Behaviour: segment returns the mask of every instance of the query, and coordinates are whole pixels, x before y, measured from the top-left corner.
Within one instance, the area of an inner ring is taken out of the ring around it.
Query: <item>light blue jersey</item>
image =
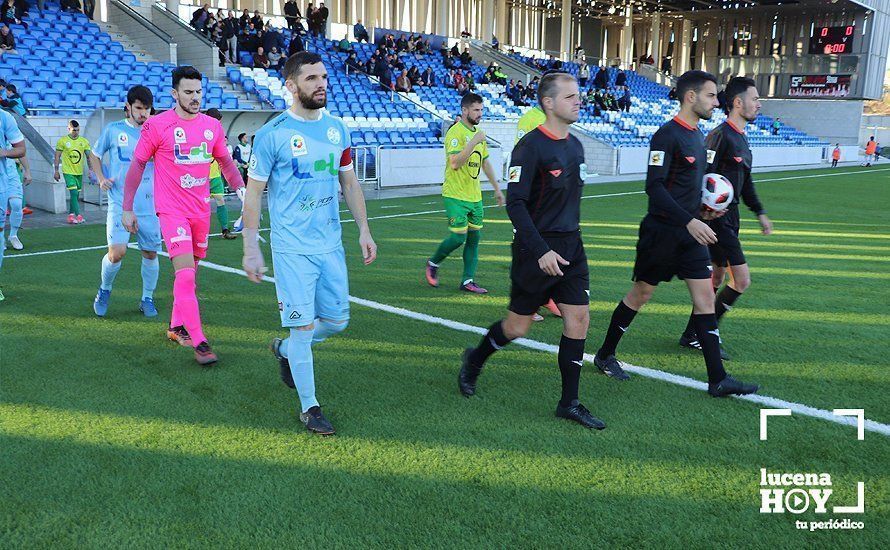
[[[342,247],[338,197],[339,189],[339,171],[352,170],[349,130],[340,119],[323,112],[318,120],[303,120],[287,110],[262,127],[256,134],[248,175],[256,181],[267,182],[269,193],[268,200],[271,222],[271,247],[276,253],[311,255],[331,252]]]
[[[0,110],[0,143],[7,149],[11,148],[13,144],[24,141],[24,136],[18,127],[12,114],[6,111]],[[0,185],[5,185],[8,179],[14,178],[18,178],[15,160],[6,158],[4,162],[0,162]]]
[[[133,158],[133,154],[140,136],[141,130],[124,119],[107,125],[102,132],[98,141],[93,148],[93,153],[103,161],[103,170],[108,178],[114,180],[113,185],[108,193],[109,203],[109,211],[113,209],[118,213],[122,212],[125,178]],[[154,192],[154,172],[153,163],[149,161],[145,171],[134,201],[134,213],[138,216],[155,215]],[[108,163],[102,158],[107,152]]]

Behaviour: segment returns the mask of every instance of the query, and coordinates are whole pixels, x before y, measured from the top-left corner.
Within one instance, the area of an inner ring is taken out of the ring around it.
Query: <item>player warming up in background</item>
[[[229,182],[241,182],[238,170],[226,148],[224,132],[219,121],[200,113],[202,94],[202,74],[192,67],[182,65],[172,72],[172,92],[176,107],[145,121],[125,182],[122,221],[125,228],[132,233],[139,233],[138,219],[134,211],[134,202],[149,160],[154,159],[154,200],[162,234],[175,271],[173,290],[174,300],[168,337],[182,345],[194,347],[196,361],[203,366],[215,363],[217,359],[203,332],[196,292],[196,276],[198,261],[206,256],[210,221],[209,175],[211,162],[216,159]]]
[[[701,204],[703,176],[706,172],[708,156],[702,135],[697,126],[700,120],[709,120],[718,104],[716,79],[713,75],[700,71],[688,71],[677,80],[676,88],[681,104],[678,115],[659,129],[651,138],[646,185],[648,200],[648,213],[641,222],[631,289],[614,310],[606,336],[595,358],[595,365],[606,375],[622,380],[629,378],[614,355],[618,344],[639,310],[649,301],[657,285],[676,276],[685,280],[693,303],[692,322],[702,348],[707,369],[709,394],[716,397],[734,394],[749,394],[757,391],[758,386],[737,381],[726,373],[721,358],[708,246],[717,243],[717,233],[699,217],[714,217],[712,213],[704,212]]]
[[[707,173],[719,173],[728,179],[734,187],[733,199],[724,215],[706,222],[715,233],[717,242],[709,245],[712,268],[712,282],[716,295],[715,313],[718,324],[725,313],[731,310],[735,302],[750,285],[750,272],[739,239],[739,196],[757,217],[764,235],[772,234],[772,225],[757,195],[751,175],[752,155],[745,133],[746,125],[755,120],[761,106],[756,85],[751,78],[734,77],[725,88],[727,119],[708,134],[706,141],[708,166]],[[696,333],[693,313],[680,340],[680,346],[702,350]],[[731,279],[720,291],[727,273],[727,267]],[[729,359],[721,343],[721,355],[724,361]]]
[[[449,226],[450,234],[439,246],[426,265],[426,277],[428,284],[434,287],[439,287],[438,270],[442,262],[454,251],[463,244],[463,275],[459,290],[483,295],[489,291],[475,284],[474,278],[478,262],[478,250],[483,222],[483,205],[480,182],[480,174],[483,169],[493,187],[497,205],[504,206],[504,199],[494,170],[488,159],[488,150],[484,132],[477,127],[483,116],[483,101],[480,95],[468,93],[461,99],[461,117],[445,134],[446,166],[442,195]]]
[[[152,92],[144,86],[134,86],[128,91],[125,107],[126,118],[107,125],[103,130],[90,156],[91,166],[97,177],[100,188],[108,192],[108,207],[106,225],[108,252],[101,260],[101,283],[93,304],[95,315],[102,317],[106,316],[114,281],[121,267],[131,235],[122,222],[125,179],[143,126],[150,114],[153,103]],[[159,273],[157,254],[161,247],[161,234],[154,201],[154,166],[150,162],[146,167],[134,200],[134,210],[137,220],[137,242],[142,255],[141,271],[143,287],[139,309],[147,317],[155,317],[158,313],[153,301],[153,293],[156,287]],[[103,166],[102,159],[107,152],[109,162]]]
[[[54,178],[58,183],[63,177],[70,196],[68,222],[70,224],[79,224],[84,222],[84,217],[80,214],[79,201],[79,196],[83,186],[83,170],[86,159],[86,155],[90,150],[90,144],[84,137],[80,136],[80,124],[75,120],[71,120],[68,125],[68,135],[59,139],[56,145],[54,163]],[[61,176],[59,171],[61,161]]]
[[[338,191],[342,191],[346,203],[359,229],[359,243],[365,266],[376,259],[377,248],[369,229],[363,193],[353,168],[349,130],[341,120],[323,111],[327,101],[328,76],[319,54],[300,51],[288,59],[284,68],[285,85],[294,98],[293,106],[262,127],[256,135],[249,170],[243,217],[243,267],[251,281],[260,282],[266,269],[257,239],[263,190],[268,186],[268,205],[271,221],[271,242],[278,305],[282,326],[289,330],[289,338],[272,340],[272,351],[278,360],[282,381],[297,392],[301,407],[300,419],[309,431],[324,435],[334,434],[334,428],[324,415],[316,397],[312,346],[346,329],[350,315],[348,279],[339,213]]]
[[[512,246],[511,293],[507,317],[492,324],[477,347],[465,349],[458,378],[458,389],[466,397],[475,396],[477,380],[488,358],[513,340],[527,334],[536,311],[550,299],[554,299],[562,313],[564,326],[558,354],[558,364],[562,379],[562,395],[556,407],[556,416],[572,420],[587,428],[604,429],[606,424],[595,417],[578,400],[580,377],[589,318],[589,276],[587,260],[580,234],[580,202],[583,185],[582,174],[584,162],[583,146],[569,131],[569,125],[577,121],[581,104],[577,81],[567,73],[548,73],[541,81],[538,92],[538,101],[546,116],[546,121],[523,137],[513,151],[509,170],[507,212],[516,230]]]
[[[12,115],[8,111],[0,110],[0,141],[5,147],[0,148],[0,159],[13,159],[22,158],[26,152],[24,136],[18,127]],[[7,186],[9,163],[4,160],[0,160],[0,205],[3,205],[0,209],[0,269],[2,267],[5,244],[4,231],[5,225],[7,194]],[[0,301],[4,301],[4,295],[0,289]]]

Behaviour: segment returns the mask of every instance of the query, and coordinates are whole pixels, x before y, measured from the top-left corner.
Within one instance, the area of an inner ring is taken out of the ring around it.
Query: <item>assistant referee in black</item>
[[[507,317],[494,323],[477,347],[465,350],[458,379],[459,391],[467,397],[475,395],[477,379],[487,359],[510,342],[527,334],[537,310],[552,298],[562,314],[564,326],[558,354],[558,363],[562,378],[562,394],[556,408],[556,416],[575,421],[587,428],[604,429],[606,425],[578,401],[579,383],[589,319],[589,272],[580,232],[580,203],[585,171],[583,145],[569,131],[569,126],[578,120],[581,102],[576,78],[566,73],[557,72],[545,75],[539,84],[538,101],[547,118],[544,123],[524,136],[513,149],[508,178],[507,211],[516,232],[512,246],[511,293]]]

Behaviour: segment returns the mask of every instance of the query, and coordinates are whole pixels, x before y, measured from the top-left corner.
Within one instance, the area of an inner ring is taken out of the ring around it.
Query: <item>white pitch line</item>
[[[482,335],[487,334],[487,329],[378,302],[361,298],[349,296],[350,302],[373,309],[419,321],[442,326],[450,329]],[[857,419],[853,417],[837,416],[829,411],[768,396],[755,394],[751,395],[732,397],[772,408],[787,408],[800,415],[808,416],[846,426],[857,427]],[[707,391],[707,385],[703,382],[683,376],[645,367],[622,363],[626,370],[645,377],[701,391]],[[554,354],[558,353],[558,346],[525,338],[521,338],[511,342],[517,345]],[[247,277],[243,270],[201,260],[201,265],[212,270],[239,275]],[[890,437],[890,425],[866,419],[864,429]],[[592,364],[595,355],[584,353],[584,359]],[[264,281],[275,283],[274,277],[265,276]]]

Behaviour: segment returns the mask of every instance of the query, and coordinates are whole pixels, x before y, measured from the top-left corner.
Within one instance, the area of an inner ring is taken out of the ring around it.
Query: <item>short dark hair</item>
[[[74,120],[70,120],[69,123],[69,125],[73,128],[79,128],[80,125],[79,125],[78,121]]]
[[[222,120],[222,115],[220,111],[218,109],[214,108],[210,108],[205,111],[206,115],[217,120]]]
[[[464,95],[461,100],[461,109],[465,108],[477,103],[483,103],[483,98],[478,94],[470,92]]]
[[[240,140],[241,138],[246,136],[246,133],[243,132],[241,133],[236,137]]]
[[[153,105],[153,95],[148,87],[141,85],[135,85],[128,90],[126,99],[126,103],[132,105],[137,101],[141,102],[144,106],[151,108]]]
[[[556,92],[557,86],[557,82],[560,80],[576,80],[573,76],[568,73],[561,71],[552,71],[544,74],[538,86],[538,104],[543,108],[542,100],[546,97],[553,98]]]
[[[186,79],[203,81],[203,76],[197,69],[192,66],[178,66],[172,73],[172,88],[177,89],[181,80]]]
[[[310,65],[323,62],[320,55],[316,53],[307,51],[301,51],[289,57],[285,64],[282,76],[286,79],[294,80],[298,77],[301,69],[305,65]]]
[[[681,104],[687,92],[691,90],[697,93],[702,89],[706,82],[712,82],[717,86],[717,80],[715,76],[707,72],[699,70],[691,70],[684,73],[677,79],[676,86],[676,93]]]
[[[724,90],[725,96],[725,100],[724,111],[728,114],[732,109],[733,104],[736,97],[746,92],[750,88],[756,87],[756,83],[753,79],[745,77],[734,77],[729,82]]]
[[[6,87],[8,91],[12,94],[16,94],[17,93],[17,89],[15,85],[13,84],[8,84]]]

